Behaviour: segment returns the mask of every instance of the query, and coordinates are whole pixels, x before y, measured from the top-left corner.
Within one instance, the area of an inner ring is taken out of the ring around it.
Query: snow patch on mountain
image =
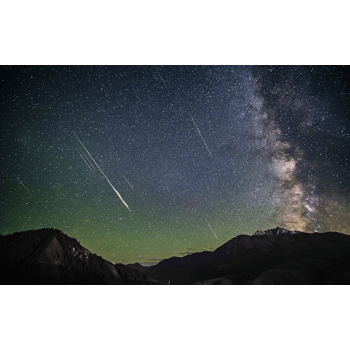
[[[264,230],[266,231],[259,230],[254,233],[253,236],[264,235],[286,235],[305,234],[310,234],[303,232],[294,230],[290,230],[278,227],[271,229]]]

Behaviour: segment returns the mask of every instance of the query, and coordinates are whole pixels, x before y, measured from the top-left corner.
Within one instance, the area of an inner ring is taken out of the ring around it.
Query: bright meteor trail
[[[191,117],[191,118],[197,130],[205,145],[211,157],[213,157],[205,141],[200,132],[200,131],[197,126],[192,116]]]
[[[212,232],[216,238],[217,239],[218,238],[212,228],[207,220],[205,218],[205,220],[210,228]]]
[[[77,148],[75,148],[83,160],[92,172],[93,172],[92,168],[91,168],[85,159],[82,155]]]
[[[130,211],[131,211],[130,209],[119,193],[114,187],[106,176],[96,162],[86,148],[80,140],[76,134],[75,135],[80,143],[86,151],[96,165],[97,167],[106,179],[112,188],[119,197],[123,203],[128,209]]]
[[[31,193],[19,178],[14,174],[13,174],[24,188],[27,190],[30,195],[33,195]]]
[[[83,151],[80,151],[78,150],[86,160],[89,164],[90,166],[93,170],[94,172],[95,170],[95,168],[93,164],[89,158],[89,157],[86,156]]]

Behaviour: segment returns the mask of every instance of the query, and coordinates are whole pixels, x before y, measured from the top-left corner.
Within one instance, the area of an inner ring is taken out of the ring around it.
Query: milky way
[[[53,226],[78,239],[85,247],[113,262],[150,264],[171,256],[181,256],[195,251],[212,250],[239,234],[249,234],[277,226],[311,232],[333,230],[349,234],[350,173],[349,160],[350,137],[349,114],[350,71],[348,67],[271,66],[267,67],[203,66],[36,66],[1,67],[1,110],[0,139],[1,163],[0,234]],[[77,139],[75,134],[93,157],[93,163]]]

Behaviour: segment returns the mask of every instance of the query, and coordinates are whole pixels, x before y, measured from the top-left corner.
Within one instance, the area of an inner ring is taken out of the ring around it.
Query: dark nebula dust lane
[[[285,177],[282,171],[279,176],[280,206],[278,213],[278,217],[289,225],[298,223],[303,230],[336,231],[350,233],[349,220],[349,181],[350,177],[349,168],[349,147],[350,143],[349,116],[350,107],[349,100],[349,82],[350,71],[349,67],[337,66],[338,67],[320,66],[313,67],[303,66],[301,67],[265,67],[253,68],[253,75],[256,80],[257,94],[262,102],[260,114],[266,118],[264,125],[264,135],[267,136],[272,127],[279,132],[278,141],[282,143],[283,150],[270,154],[269,159],[285,167]]]
[[[83,246],[113,262],[152,264],[168,257],[215,249],[235,236],[279,226],[298,231],[336,231],[350,234],[350,169],[349,162],[350,140],[350,68],[346,66],[4,66],[0,68],[1,94],[0,153],[0,234],[4,235],[18,231],[43,228],[56,228],[79,240]]]

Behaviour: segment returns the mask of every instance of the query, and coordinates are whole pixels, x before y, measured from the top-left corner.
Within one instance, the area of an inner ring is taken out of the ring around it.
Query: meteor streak
[[[90,166],[93,170],[94,172],[95,170],[95,168],[93,164],[89,158],[85,155],[83,151],[81,151],[81,152],[83,156],[88,162]]]
[[[75,148],[81,157],[92,172],[94,171],[92,169],[86,161],[84,157],[82,155],[77,148]]]
[[[192,116],[191,117],[191,118],[197,130],[205,145],[211,157],[213,157],[205,141],[200,132],[200,131],[197,126]]]
[[[30,195],[33,195],[31,193],[19,178],[14,174],[13,174],[24,188],[25,188]]]
[[[133,187],[126,178],[126,177],[123,176],[124,178],[133,190],[135,191]]]
[[[75,133],[74,133],[78,140],[85,150],[89,155],[100,171],[108,182],[112,188],[119,197],[120,199],[123,203],[128,209],[130,211],[131,211],[129,207],[123,199],[119,193],[114,187],[104,173],[93,158],[86,148]]]
[[[155,68],[160,78],[164,84],[166,88],[168,91],[169,94],[170,92],[165,82],[159,72],[156,66],[153,68]]]
[[[217,239],[218,238],[210,225],[206,219],[205,220],[210,228],[212,232],[216,238]]]

